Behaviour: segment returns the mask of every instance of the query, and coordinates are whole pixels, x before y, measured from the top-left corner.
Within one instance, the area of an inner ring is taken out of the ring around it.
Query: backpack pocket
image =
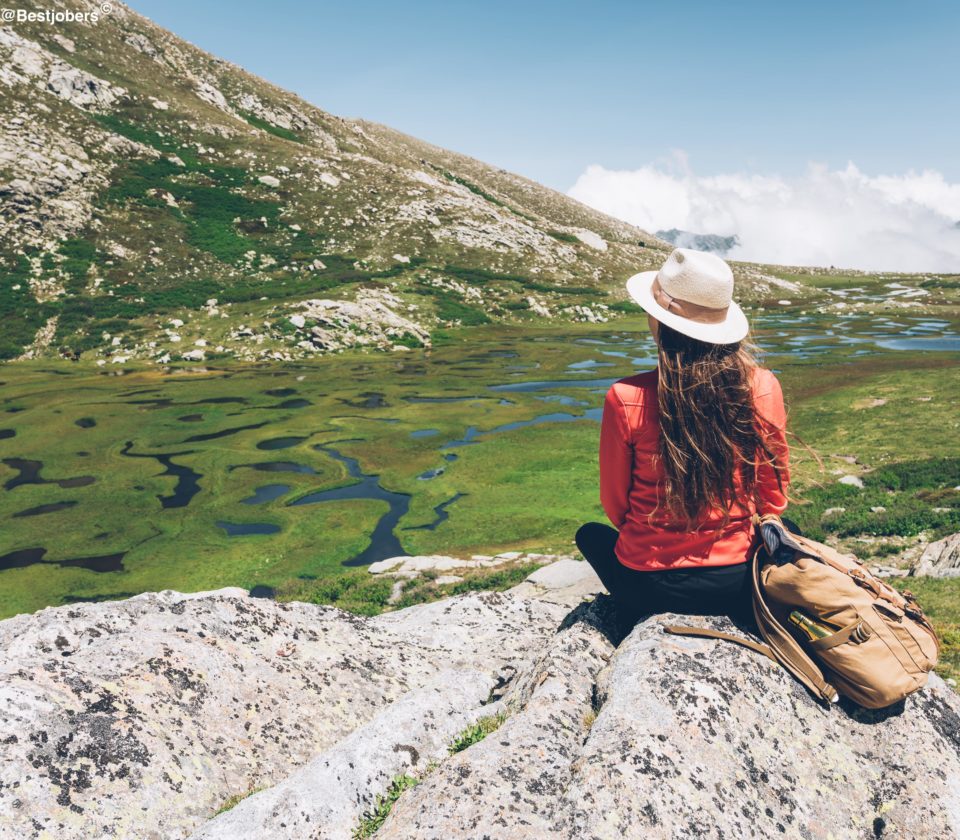
[[[855,620],[831,635],[808,643],[811,651],[829,672],[833,681],[841,691],[856,702],[868,708],[882,708],[890,705],[920,687],[925,681],[903,644],[890,630],[891,622],[872,610],[874,616],[859,614]]]
[[[918,622],[909,617],[904,610],[883,600],[877,600],[873,606],[876,617],[873,621],[874,630],[886,636],[894,654],[900,661],[904,669],[924,674],[932,670],[936,663],[938,655],[938,645],[935,638]]]

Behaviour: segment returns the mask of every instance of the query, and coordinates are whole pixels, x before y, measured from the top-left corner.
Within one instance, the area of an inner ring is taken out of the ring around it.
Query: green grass
[[[231,810],[244,800],[264,789],[263,787],[255,787],[244,793],[234,795],[230,797],[217,809],[213,815],[214,817]]]
[[[354,830],[352,836],[356,840],[365,840],[374,836],[375,832],[381,827],[388,817],[393,806],[404,792],[414,787],[419,783],[419,779],[405,774],[394,776],[385,793],[377,796],[372,808],[363,814],[359,824]]]
[[[483,717],[460,733],[454,740],[448,749],[450,756],[458,753],[481,741],[488,735],[497,730],[507,718],[505,711],[500,713]]]
[[[37,302],[30,288],[29,282],[30,274],[29,263],[23,255],[15,255],[0,265],[0,360],[15,358],[23,352],[24,347],[32,341],[37,331],[56,310],[56,305],[51,303],[43,304]]]
[[[371,575],[365,568],[343,572],[335,572],[313,579],[298,578],[286,581],[277,588],[276,596],[278,601],[297,601],[334,606],[359,615],[375,615],[387,609],[392,586],[392,578]]]
[[[863,489],[834,483],[804,490],[801,497],[807,504],[792,507],[791,511],[800,527],[814,539],[822,540],[829,534],[845,537],[867,534],[878,536],[915,536],[925,531],[937,538],[960,530],[960,493],[954,489],[960,482],[960,459],[948,458],[903,462],[887,465],[865,475]],[[844,508],[842,512],[824,518],[824,511],[830,508]]]
[[[405,586],[402,595],[394,606],[398,609],[470,592],[487,591],[503,591],[523,581],[540,566],[535,563],[525,563],[493,571],[485,570],[464,572],[464,580],[454,583],[436,584],[437,573],[427,572],[414,579]]]
[[[45,479],[90,475],[97,480],[88,486],[24,485],[0,493],[0,554],[43,545],[52,561],[127,551],[123,571],[98,573],[73,566],[37,565],[0,571],[0,617],[84,598],[106,598],[170,588],[193,592],[230,585],[275,587],[280,598],[329,603],[366,615],[388,609],[390,582],[341,565],[364,549],[374,525],[387,508],[383,501],[351,500],[295,507],[285,502],[316,490],[353,484],[342,465],[312,445],[331,441],[388,489],[410,495],[409,510],[395,531],[404,553],[465,555],[512,550],[571,553],[573,533],[583,521],[604,519],[597,494],[596,421],[540,424],[490,435],[485,430],[559,410],[533,393],[490,391],[486,385],[528,379],[573,379],[568,364],[597,356],[596,346],[575,341],[625,330],[625,324],[511,328],[491,324],[435,333],[433,348],[396,355],[351,353],[281,366],[216,362],[205,374],[179,375],[129,365],[126,376],[107,376],[90,364],[42,361],[3,366],[0,429],[14,429],[16,436],[0,439],[0,458],[42,459]],[[930,537],[956,528],[958,460],[943,457],[960,449],[955,406],[960,400],[951,354],[892,353],[854,359],[839,353],[813,363],[776,361],[791,410],[791,425],[826,459],[823,473],[798,445],[793,448],[794,501],[787,512],[808,531],[860,554],[890,555],[921,530]],[[468,574],[464,582],[439,586],[429,575],[407,586],[400,607],[470,590],[508,588],[534,569],[523,567]],[[162,508],[156,496],[170,494],[176,482],[154,460],[125,458],[119,451],[129,439],[137,452],[182,452],[173,460],[200,473],[200,492],[186,508]],[[91,331],[119,334],[135,327],[136,303],[101,297],[75,300]],[[271,522],[282,529],[275,535],[228,538],[215,522]],[[316,473],[266,473],[233,466],[274,460],[296,461]],[[255,284],[226,289],[212,281],[197,280],[197,297],[253,296]],[[289,494],[265,505],[242,505],[260,485],[288,483]],[[480,430],[473,444],[455,449],[456,461],[444,461],[438,446],[461,437],[470,424]],[[303,409],[278,409],[281,399],[265,392],[288,388],[312,404]],[[256,323],[271,303],[254,299],[237,305],[237,315]],[[613,379],[633,372],[629,358],[605,357],[615,363],[592,374]],[[305,436],[303,444],[275,452],[256,448],[266,438]],[[30,518],[13,515],[27,509],[60,501],[76,501],[74,507]],[[599,407],[603,393],[572,388],[557,392]],[[864,476],[863,491],[837,484],[837,468]],[[186,438],[259,423],[265,426],[188,444]],[[175,305],[177,290],[143,291],[153,303]],[[445,521],[431,531],[435,508],[459,494]],[[409,396],[471,397],[464,402],[416,403]],[[383,407],[362,408],[370,392],[383,394]],[[0,485],[15,477],[17,471],[0,463]],[[416,476],[442,465],[445,472],[427,482]],[[865,550],[859,538],[891,533]],[[98,425],[80,430],[73,421],[92,416]],[[410,431],[438,429],[434,437],[411,438]],[[823,517],[826,507],[846,507],[842,515]],[[331,259],[332,274],[354,269]],[[171,400],[169,405],[136,402],[153,398]],[[861,409],[880,395],[887,404]],[[198,423],[180,420],[198,413]]]
[[[294,142],[302,144],[304,141],[302,137],[294,131],[275,125],[248,112],[240,112],[244,119],[251,125],[267,132],[277,137]]]

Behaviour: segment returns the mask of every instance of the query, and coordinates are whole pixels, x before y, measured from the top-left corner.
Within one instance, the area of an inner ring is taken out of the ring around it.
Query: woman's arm
[[[599,452],[600,490],[601,504],[614,527],[621,529],[629,508],[629,496],[633,463],[633,453],[623,405],[612,386],[607,392],[602,415]]]
[[[767,457],[760,453],[756,476],[757,511],[760,515],[781,513],[787,508],[787,490],[789,483],[789,449],[786,439],[786,413],[780,383],[773,374],[769,373],[769,384],[765,384],[763,396],[757,396],[756,407],[758,426],[768,449],[774,456],[776,470]]]

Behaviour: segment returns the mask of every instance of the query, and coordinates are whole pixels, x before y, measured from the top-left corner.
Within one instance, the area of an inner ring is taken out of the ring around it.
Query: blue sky
[[[336,3],[283,0],[131,0],[129,5],[185,38],[339,115],[374,120],[442,146],[522,174],[650,231],[671,228],[739,237],[733,258],[864,268],[960,272],[960,3],[955,0],[898,0],[634,2],[603,0],[340,0]]]
[[[960,2],[894,2],[627,2],[544,0],[435,0],[321,2],[209,0],[132,0],[130,6],[199,46],[239,64],[335,114],[368,118],[523,174],[561,190],[567,190],[589,163],[627,169],[683,149],[698,172],[745,171],[798,173],[812,160],[838,167],[851,160],[871,175],[932,167],[960,181],[960,93]]]

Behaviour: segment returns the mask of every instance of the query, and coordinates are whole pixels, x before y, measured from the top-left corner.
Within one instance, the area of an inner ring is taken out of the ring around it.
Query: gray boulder
[[[385,754],[420,770],[432,736],[444,743],[482,709],[482,702],[539,651],[566,611],[562,607],[495,594],[466,596],[369,619],[328,607],[253,599],[240,589],[190,596],[172,592],[143,595],[125,601],[54,608],[0,622],[0,838],[183,838],[202,825],[231,797],[275,785],[400,702],[391,728],[372,726],[367,734],[390,738],[382,747],[344,746],[337,755]],[[350,826],[383,782],[367,762],[350,784],[364,787],[346,820]],[[399,723],[404,707],[420,729]],[[393,772],[395,765],[383,764],[382,773]],[[352,795],[345,783],[341,798]]]
[[[960,576],[960,532],[928,544],[910,572],[910,576],[956,577]]]
[[[729,620],[662,616],[640,623],[617,648],[605,600],[595,606],[579,608],[514,693],[517,709],[496,734],[449,760],[399,800],[377,838],[643,838],[944,838],[960,836],[960,701],[936,675],[928,687],[893,709],[872,713],[847,704],[823,708],[781,669],[760,656],[727,642],[663,635],[662,624],[682,621],[734,632]]]
[[[960,699],[934,675],[926,688],[889,710],[868,712],[846,703],[822,707],[783,670],[747,649],[715,640],[664,635],[665,622],[687,622],[740,633],[726,618],[653,617],[625,632],[607,595],[571,608],[528,594],[468,595],[367,619],[326,607],[251,599],[238,589],[192,596],[166,592],[120,602],[57,608],[0,622],[0,758],[0,837],[113,837],[214,839],[349,838],[397,773],[416,776],[420,784],[400,795],[377,838],[741,838],[960,838]],[[494,733],[451,756],[447,749],[464,727],[493,714],[504,718]],[[579,569],[564,567],[538,574],[537,590],[581,588]],[[222,815],[213,815],[228,798],[259,790]]]

